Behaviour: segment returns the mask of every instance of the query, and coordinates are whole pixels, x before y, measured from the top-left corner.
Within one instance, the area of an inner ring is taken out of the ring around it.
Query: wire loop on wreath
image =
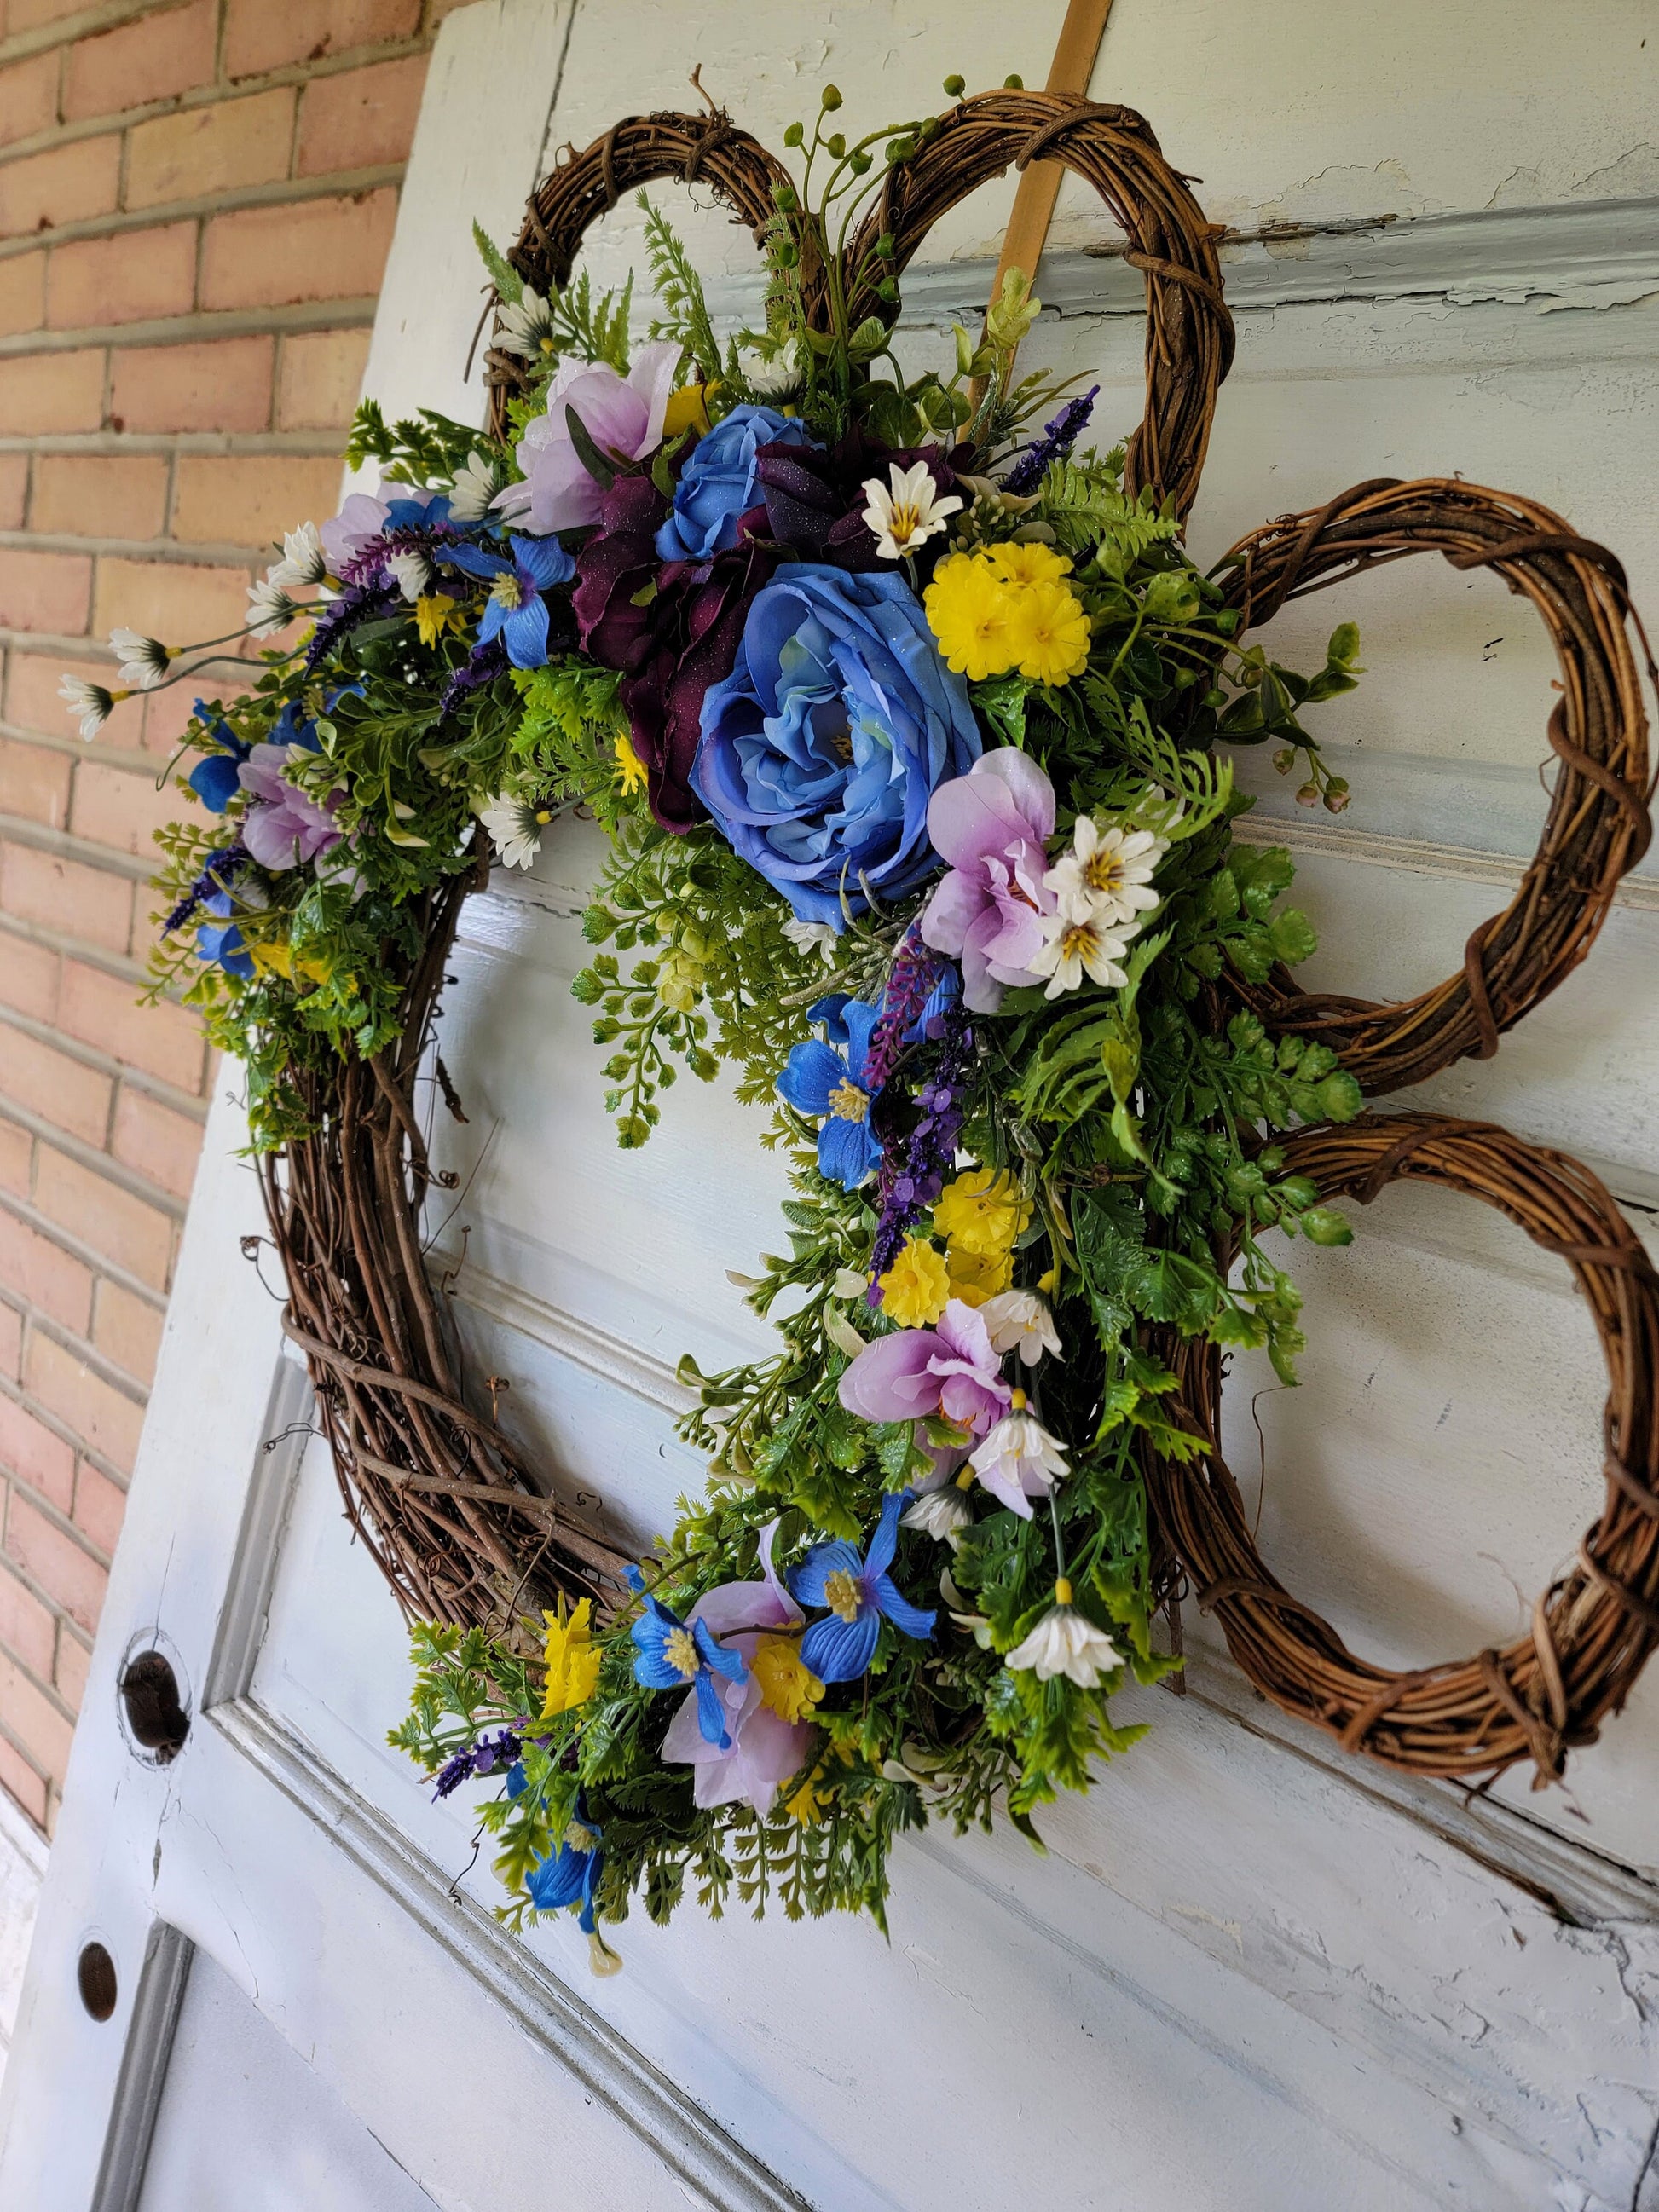
[[[1148,1460],[1152,1497],[1206,1609],[1217,1614],[1236,1660],[1262,1693],[1356,1749],[1402,1770],[1434,1776],[1494,1772],[1530,1758],[1536,1787],[1560,1775],[1567,1749],[1595,1741],[1602,1718],[1620,1709],[1659,1634],[1659,1276],[1601,1183],[1578,1163],[1486,1123],[1403,1114],[1300,1132],[1285,1142],[1287,1170],[1312,1177],[1324,1196],[1370,1203],[1389,1182],[1423,1182],[1482,1200],[1518,1224],[1540,1248],[1568,1261],[1595,1322],[1608,1370],[1602,1510],[1583,1539],[1574,1570],[1539,1595],[1528,1634],[1505,1649],[1418,1669],[1394,1671],[1356,1657],[1322,1615],[1282,1589],[1260,1557],[1242,1497],[1217,1448],[1221,1361],[1216,1348],[1195,1339],[1168,1347],[1189,1419],[1210,1447],[1191,1468]]]
[[[1586,954],[1601,927],[1619,880],[1642,859],[1649,843],[1647,726],[1630,628],[1646,643],[1628,599],[1622,567],[1605,548],[1580,538],[1548,509],[1514,495],[1449,479],[1374,480],[1358,485],[1315,512],[1279,518],[1243,538],[1225,558],[1222,585],[1249,629],[1269,619],[1288,601],[1420,551],[1439,550],[1455,568],[1492,568],[1538,611],[1556,647],[1562,691],[1546,726],[1560,768],[1539,847],[1509,907],[1471,933],[1461,972],[1404,1004],[1300,992],[1281,968],[1262,986],[1236,985],[1239,994],[1274,1032],[1296,1031],[1331,1046],[1365,1091],[1376,1094],[1424,1081],[1464,1057],[1492,1058],[1501,1035],[1557,987]]]

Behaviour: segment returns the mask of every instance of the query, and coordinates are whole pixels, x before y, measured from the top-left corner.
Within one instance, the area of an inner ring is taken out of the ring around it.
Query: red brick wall
[[[110,679],[103,638],[118,623],[176,643],[233,629],[280,529],[333,512],[343,428],[354,404],[431,41],[444,0],[0,0],[0,1784],[50,1830],[140,1426],[211,1077],[202,1036],[185,1012],[136,1003],[149,938],[151,830],[180,804],[155,782],[190,708],[190,686],[121,707],[93,744],[82,744],[55,691],[64,667]]]

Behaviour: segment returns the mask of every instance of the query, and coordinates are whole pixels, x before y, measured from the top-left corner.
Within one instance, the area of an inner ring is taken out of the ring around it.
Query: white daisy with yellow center
[[[954,494],[941,497],[926,461],[919,461],[904,470],[896,462],[890,464],[890,490],[873,477],[860,486],[867,497],[862,517],[875,537],[881,558],[896,561],[907,557],[945,526],[949,517],[962,508],[964,501]]]

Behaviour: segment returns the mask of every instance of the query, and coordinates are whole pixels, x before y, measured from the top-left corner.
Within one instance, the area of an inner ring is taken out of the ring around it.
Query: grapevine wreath
[[[398,1741],[449,1792],[483,1779],[510,1917],[574,1908],[609,1966],[599,1924],[699,1898],[882,1912],[893,1837],[932,1818],[1020,1825],[1139,1733],[1111,1719],[1111,1693],[1178,1666],[1152,1638],[1158,1608],[1191,1589],[1262,1692],[1370,1756],[1427,1775],[1490,1773],[1526,1758],[1546,1780],[1624,1699],[1659,1632],[1659,1294],[1644,1253],[1588,1170],[1486,1125],[1361,1108],[1497,1043],[1582,958],[1649,834],[1644,719],[1620,564],[1533,503],[1455,481],[1374,482],[1255,532],[1205,575],[1182,541],[1232,341],[1211,225],[1133,112],[1009,86],[967,99],[951,78],[944,112],[848,140],[830,87],[788,170],[720,112],[629,118],[553,169],[506,256],[479,235],[493,283],[488,428],[360,410],[350,456],[380,464],[380,489],[295,532],[251,601],[263,672],[242,697],[199,702],[189,731],[197,817],[169,831],[157,969],[241,1060],[274,1239],[350,1517],[412,1621],[418,1680]],[[461,905],[493,865],[528,866],[550,820],[575,807],[609,833],[576,995],[592,1006],[621,1144],[647,1142],[674,1076],[730,1070],[789,1161],[788,1249],[747,1285],[780,1349],[696,1385],[683,1434],[708,1457],[708,1485],[647,1562],[621,1557],[460,1386],[452,1326],[424,1265],[428,1108],[464,1111],[433,1030]],[[1217,1440],[1221,1370],[1232,1347],[1260,1347],[1292,1380],[1300,1298],[1263,1231],[1346,1243],[1341,1212],[1396,1179],[1426,1179],[1497,1206],[1576,1273],[1609,1365],[1603,1510],[1513,1647],[1401,1674],[1366,1664],[1262,1563]],[[1347,804],[1303,717],[1357,681],[1358,634],[1345,621],[1310,677],[1278,665],[1258,635],[1284,602],[1422,551],[1494,570],[1537,608],[1559,653],[1548,822],[1513,902],[1472,935],[1459,973],[1403,1006],[1301,992],[1291,971],[1315,947],[1285,852],[1235,842],[1231,745],[1269,742],[1307,804]],[[1038,304],[1017,271],[949,361],[908,376],[890,350],[904,269],[937,219],[984,180],[1042,157],[1095,186],[1147,283],[1146,418],[1116,448],[1085,443],[1097,395],[1014,370]],[[760,326],[722,339],[684,247],[647,199],[651,327],[574,269],[584,231],[628,192],[664,178],[702,185],[753,231],[768,276]],[[118,632],[126,691],[211,665]],[[88,732],[125,696],[65,680]]]

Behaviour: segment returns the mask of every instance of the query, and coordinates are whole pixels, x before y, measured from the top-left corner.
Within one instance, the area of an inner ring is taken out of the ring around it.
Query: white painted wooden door
[[[0,2212],[640,2212],[661,2204],[926,2212],[1031,2203],[1119,2212],[1655,2211],[1659,2206],[1659,1678],[1546,1797],[1514,1778],[1480,1801],[1346,1759],[1255,1699],[1196,1620],[1189,1696],[1142,1695],[1152,1735],[1084,1802],[1055,1809],[1042,1858],[1014,1836],[909,1844],[897,1862],[890,1944],[864,1923],[627,1925],[623,1976],[598,1984],[563,1923],[509,1940],[493,1923],[463,1804],[440,1806],[382,1741],[409,1686],[398,1621],[306,1435],[307,1384],[280,1349],[275,1301],[236,1249],[259,1218],[229,1097],[215,1107],[127,1528],[110,1590],[0,2110]],[[1241,337],[1193,531],[1200,551],[1368,476],[1453,472],[1540,496],[1626,556],[1639,601],[1659,607],[1659,246],[1651,8],[1641,1],[1399,0],[1389,9],[1340,0],[1118,0],[1094,91],[1141,106],[1214,216],[1247,234],[1225,257]],[[613,1151],[584,1016],[567,995],[595,842],[575,825],[468,908],[444,1042],[471,1121],[442,1137],[467,1195],[441,1235],[474,1372],[508,1376],[514,1425],[642,1543],[700,1472],[672,1437],[677,1357],[719,1358],[758,1340],[724,1273],[776,1240],[775,1173],[724,1093],[678,1091],[643,1155]],[[1267,1467],[1261,1532],[1269,1559],[1368,1650],[1407,1662],[1499,1639],[1594,1510],[1601,1376],[1566,1277],[1476,1209],[1410,1190],[1370,1208],[1352,1253],[1297,1252],[1311,1343],[1299,1395],[1242,1372],[1231,1390],[1233,1465]],[[371,361],[369,387],[391,405],[468,405],[460,371],[477,302],[469,220],[505,230],[545,152],[637,108],[681,104],[690,67],[771,143],[831,76],[858,116],[923,109],[945,74],[1042,76],[1061,2],[749,6],[738,0],[504,0],[452,15],[441,39]],[[1551,667],[1517,601],[1425,561],[1279,623],[1286,659],[1344,613],[1361,622],[1370,676],[1329,727],[1355,803],[1339,825],[1301,818],[1255,761],[1267,833],[1293,843],[1329,988],[1398,996],[1449,970],[1471,924],[1504,899],[1536,833]],[[1659,1197],[1652,1102],[1659,1065],[1659,878],[1627,884],[1589,964],[1503,1048],[1433,1085],[1433,1099],[1589,1158],[1645,1225]],[[1031,350],[1099,376],[1103,428],[1127,430],[1138,404],[1138,283],[1109,258],[1099,211],[1068,190],[1041,290],[1057,307]],[[908,287],[916,336],[982,300],[1008,190],[957,211]],[[128,1653],[160,1644],[192,1711],[184,1752],[156,1767],[125,1735],[114,1687]],[[696,250],[741,298],[747,241],[712,214],[683,210]],[[115,1968],[112,2015],[94,2021],[77,1994],[77,1960],[96,1942]],[[592,246],[602,275],[625,259],[637,218],[620,210]]]

